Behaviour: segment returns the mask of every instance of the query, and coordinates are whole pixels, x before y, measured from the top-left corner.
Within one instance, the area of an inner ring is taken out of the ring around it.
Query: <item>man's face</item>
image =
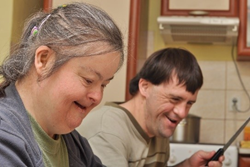
[[[196,101],[198,90],[193,94],[187,91],[186,90],[186,86],[182,85],[178,85],[178,81],[175,76],[169,83],[163,83],[159,85],[154,85],[150,82],[143,80],[139,82],[146,82],[145,92],[144,97],[145,95],[145,103],[144,116],[145,126],[143,127],[147,134],[151,137],[155,136],[162,137],[171,137],[176,127],[180,121],[186,117],[191,107]]]

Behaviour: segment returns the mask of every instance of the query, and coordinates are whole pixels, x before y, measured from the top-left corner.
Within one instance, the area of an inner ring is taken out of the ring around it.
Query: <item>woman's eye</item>
[[[90,84],[93,83],[91,80],[85,79],[86,83]]]

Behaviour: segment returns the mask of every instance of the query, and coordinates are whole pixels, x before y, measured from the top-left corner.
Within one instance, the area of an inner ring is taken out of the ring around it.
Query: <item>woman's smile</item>
[[[83,110],[86,110],[86,107],[82,105],[76,101],[73,102],[77,105],[77,106]]]

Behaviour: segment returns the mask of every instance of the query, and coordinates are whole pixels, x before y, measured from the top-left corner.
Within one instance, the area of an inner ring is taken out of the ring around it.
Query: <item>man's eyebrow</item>
[[[170,94],[171,99],[172,98],[176,98],[181,100],[185,99],[183,97],[174,95],[175,94]],[[189,100],[189,102],[195,103],[197,101],[195,100]]]
[[[188,102],[196,103],[196,100],[191,100]]]
[[[173,94],[169,94],[169,97],[172,98],[177,98],[182,100],[183,98],[180,96]]]

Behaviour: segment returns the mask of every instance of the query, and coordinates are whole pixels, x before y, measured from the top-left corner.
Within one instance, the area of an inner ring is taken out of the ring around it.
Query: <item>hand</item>
[[[215,153],[215,151],[208,152],[204,151],[199,151],[195,153],[188,159],[187,159],[178,165],[176,166],[181,167],[204,167],[210,158],[212,158],[212,157]],[[208,167],[222,167],[222,163],[224,159],[224,156],[221,156],[218,161],[211,161],[208,163]]]
[[[208,167],[221,167],[222,166],[222,162],[223,162],[225,157],[223,155],[219,157],[218,161],[211,161],[208,163]],[[212,155],[213,157],[216,152],[214,151],[211,152],[207,152],[210,154],[210,158],[208,159],[212,158]],[[207,160],[206,163],[208,162]]]
[[[199,151],[197,152],[191,156],[188,160],[190,164],[190,166],[195,167],[204,167],[210,158],[212,158],[212,157],[215,153],[215,151],[207,152],[203,151]],[[218,161],[210,161],[208,164],[209,167],[222,167],[222,161],[224,160],[224,156],[221,156]]]

